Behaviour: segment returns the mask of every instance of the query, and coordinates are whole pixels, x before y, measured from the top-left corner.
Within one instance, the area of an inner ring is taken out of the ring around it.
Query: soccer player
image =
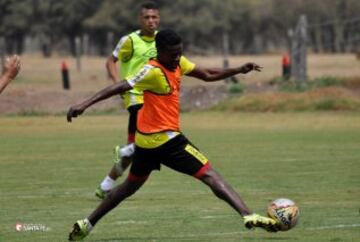
[[[162,164],[176,171],[192,176],[207,185],[217,197],[228,203],[238,214],[244,218],[244,224],[249,229],[259,227],[274,233],[278,230],[276,221],[270,218],[261,216],[252,212],[247,206],[237,192],[213,169],[205,155],[196,148],[181,132],[179,126],[179,100],[181,76],[186,75],[198,78],[207,82],[217,81],[240,73],[245,74],[252,71],[260,71],[261,67],[254,63],[247,63],[240,67],[223,69],[219,68],[202,68],[197,66],[182,55],[182,40],[173,30],[162,30],[157,33],[156,38],[157,58],[151,60],[134,76],[105,88],[90,98],[70,108],[67,114],[67,120],[70,122],[93,104],[117,94],[130,90],[135,87],[144,92],[144,106],[139,112],[135,141],[136,147],[129,174],[123,183],[113,188],[108,195],[94,211],[86,218],[76,222],[69,236],[70,241],[83,240],[101,218],[120,203],[133,194],[144,184],[153,170],[159,170]]]
[[[0,93],[2,93],[2,92],[11,81],[16,77],[20,70],[21,65],[19,56],[15,55],[12,56],[7,58],[6,59],[6,63],[5,61],[3,73],[0,77]]]
[[[107,60],[106,65],[109,75],[114,83],[119,82],[119,77],[117,69],[117,62],[120,61],[120,70],[122,78],[126,78],[135,74],[147,63],[149,59],[156,56],[155,39],[155,35],[160,22],[160,18],[158,6],[153,1],[148,1],[141,4],[139,11],[139,21],[141,29],[133,32],[121,38],[112,54]],[[122,147],[118,146],[115,146],[114,151],[115,156],[114,165],[95,191],[95,195],[102,199],[104,198],[114,185],[116,179],[123,174],[124,170],[128,167],[131,162],[135,147],[134,142],[136,127],[137,114],[143,104],[143,92],[136,87],[122,94],[125,107],[129,111],[128,132],[127,145]]]

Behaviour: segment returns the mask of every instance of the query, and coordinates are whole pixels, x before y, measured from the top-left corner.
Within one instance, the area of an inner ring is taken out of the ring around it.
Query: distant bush
[[[309,81],[309,84],[311,88],[317,88],[335,86],[344,86],[344,79],[339,78],[335,77],[325,76],[326,77],[322,77],[316,78],[314,79]]]
[[[240,83],[233,83],[229,85],[228,84],[227,91],[232,94],[239,93],[243,93],[244,91],[244,86]]]
[[[320,77],[303,82],[295,80],[293,80],[285,81],[280,78],[275,78],[270,81],[270,84],[275,85],[277,85],[279,91],[288,92],[302,92],[318,88],[337,86],[345,86],[346,82],[345,80],[341,78],[328,76],[323,76],[325,77]]]
[[[293,111],[337,111],[341,110],[345,111],[360,111],[360,98],[345,88],[335,87],[328,87],[326,88],[319,88],[299,93],[286,93],[282,92],[278,93],[263,93],[249,94],[227,100],[214,107],[215,110],[230,111],[270,112]]]

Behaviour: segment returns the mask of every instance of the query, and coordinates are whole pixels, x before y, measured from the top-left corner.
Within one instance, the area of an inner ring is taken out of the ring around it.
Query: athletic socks
[[[107,191],[111,190],[113,187],[115,180],[114,180],[108,176],[106,176],[102,182],[101,181],[100,187],[102,190]]]

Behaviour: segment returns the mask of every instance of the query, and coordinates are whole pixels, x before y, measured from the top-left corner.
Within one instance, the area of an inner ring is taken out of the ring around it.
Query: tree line
[[[161,16],[161,28],[171,28],[179,32],[184,40],[185,49],[195,54],[220,54],[223,50],[223,36],[228,36],[229,42],[229,50],[230,54],[279,52],[288,49],[289,43],[289,34],[296,25],[301,15],[306,15],[308,23],[308,47],[315,52],[342,52],[359,51],[360,41],[360,1],[356,0],[225,0],[154,0],[159,4]],[[21,53],[37,46],[46,55],[50,55],[54,52],[69,54],[76,54],[76,37],[81,39],[83,54],[108,55],[120,37],[138,27],[137,18],[137,12],[139,1],[125,0],[0,0],[0,37],[7,53]]]

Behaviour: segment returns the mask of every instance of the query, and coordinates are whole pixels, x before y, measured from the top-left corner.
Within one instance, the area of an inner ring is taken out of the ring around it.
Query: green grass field
[[[360,235],[360,113],[295,113],[273,114],[215,113],[186,113],[182,115],[182,127],[184,132],[208,157],[214,166],[243,197],[250,207],[264,215],[267,204],[275,198],[286,197],[293,199],[299,204],[301,212],[299,224],[292,230],[271,235],[261,230],[249,231],[244,228],[242,220],[228,205],[214,197],[208,188],[191,178],[174,172],[163,167],[161,172],[154,172],[148,182],[140,191],[101,220],[86,241],[141,241],[145,242],[192,241],[295,241],[318,242],[359,241]],[[95,116],[86,114],[70,124],[65,122],[65,117],[0,117],[0,241],[9,242],[65,241],[73,223],[89,214],[99,202],[93,192],[112,164],[112,146],[125,141],[126,115],[114,116]],[[46,226],[47,231],[15,231],[16,222],[27,224],[38,224]]]

